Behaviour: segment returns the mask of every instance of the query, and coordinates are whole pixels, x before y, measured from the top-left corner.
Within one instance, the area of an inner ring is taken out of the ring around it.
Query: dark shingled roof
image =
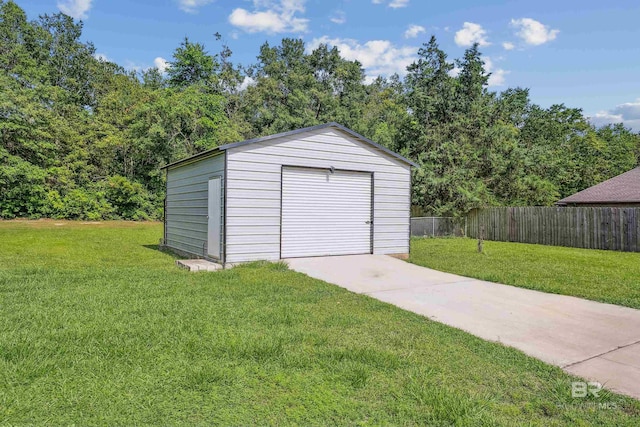
[[[640,203],[640,166],[636,168],[591,187],[567,197],[556,203],[562,205],[567,204],[612,203],[618,204],[629,203]]]

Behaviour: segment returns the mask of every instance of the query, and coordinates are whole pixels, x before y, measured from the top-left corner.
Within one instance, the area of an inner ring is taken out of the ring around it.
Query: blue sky
[[[162,67],[185,36],[205,44],[212,53],[221,47],[212,34],[219,32],[233,51],[235,61],[245,64],[254,62],[260,45],[266,41],[277,44],[284,37],[301,37],[312,47],[321,42],[337,45],[346,58],[360,60],[369,76],[397,72],[403,75],[405,66],[413,60],[420,45],[434,33],[451,59],[461,57],[466,46],[478,41],[492,74],[491,89],[498,91],[517,86],[530,88],[532,100],[545,107],[555,103],[581,108],[598,124],[621,121],[640,132],[640,2],[631,0],[606,2],[590,0],[485,1],[459,0],[437,1],[413,0],[128,0],[17,0],[31,17],[60,10],[85,22],[84,39],[94,42],[98,53],[128,68]]]

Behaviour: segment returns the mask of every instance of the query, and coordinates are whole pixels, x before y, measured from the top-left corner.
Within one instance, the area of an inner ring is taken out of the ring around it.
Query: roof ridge
[[[376,148],[385,153],[414,167],[419,167],[418,164],[387,148],[369,139],[346,127],[336,122],[330,122],[293,130],[265,136],[250,139],[222,145],[179,160],[166,165],[160,169],[164,169],[195,160],[201,157],[205,157],[217,151],[222,151],[241,146],[270,140],[326,128],[334,127]]]

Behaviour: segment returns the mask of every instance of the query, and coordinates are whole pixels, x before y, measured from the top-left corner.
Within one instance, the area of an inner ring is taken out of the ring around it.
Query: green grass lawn
[[[483,254],[477,253],[477,240],[461,238],[421,239],[412,239],[410,262],[435,269],[479,279],[547,292],[568,295],[640,309],[640,253],[633,253],[502,242],[485,241]]]
[[[191,273],[174,267],[174,258],[155,249],[162,230],[161,224],[110,223],[96,224],[45,221],[0,222],[0,424],[92,425],[175,424],[287,424],[520,425],[638,425],[640,402],[613,394],[602,394],[598,400],[570,398],[572,377],[560,370],[510,349],[363,296],[286,269],[282,264],[255,263],[216,273]],[[416,243],[424,250],[432,243]]]

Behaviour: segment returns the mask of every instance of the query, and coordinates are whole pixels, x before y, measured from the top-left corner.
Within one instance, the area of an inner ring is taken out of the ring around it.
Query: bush
[[[125,177],[117,175],[109,178],[104,184],[105,194],[107,200],[113,207],[115,215],[120,219],[141,220],[157,219],[159,216],[153,202],[155,198],[139,183],[130,181]]]
[[[46,175],[46,171],[41,168],[21,159],[18,157],[7,155],[2,156],[0,151],[0,218],[4,218],[9,219],[19,217],[26,217],[37,218],[42,216],[46,192],[45,183]]]
[[[44,216],[51,218],[61,219],[64,218],[64,202],[61,196],[58,191],[54,190],[49,190],[46,195],[45,204],[43,211]]]
[[[108,219],[113,217],[114,208],[106,199],[103,192],[93,192],[83,189],[75,189],[68,192],[62,200],[62,210],[57,216],[69,219],[92,220]]]
[[[20,217],[38,218],[43,216],[52,218],[86,220],[120,219],[137,220],[158,219],[162,217],[162,206],[158,202],[159,198],[150,193],[141,183],[131,181],[121,176],[114,176],[97,184],[89,184],[89,188],[78,188],[76,183],[68,182],[62,188],[54,189],[47,182],[53,180],[47,171],[15,156],[10,156],[0,150],[0,218],[9,219]]]

